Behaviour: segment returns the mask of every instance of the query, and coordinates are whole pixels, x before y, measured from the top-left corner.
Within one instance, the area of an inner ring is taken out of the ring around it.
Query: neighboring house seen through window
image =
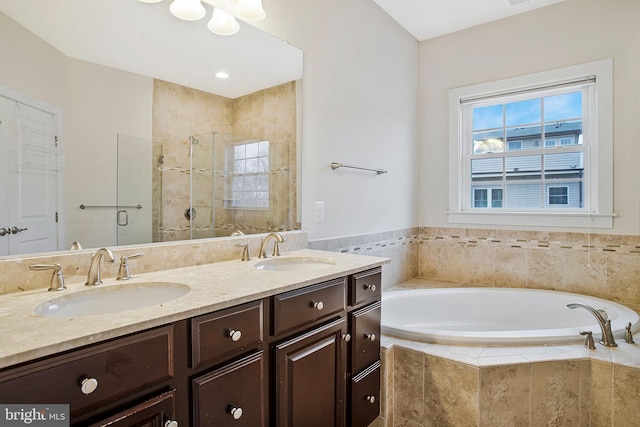
[[[449,215],[451,222],[490,224],[537,225],[549,221],[563,221],[572,216],[586,218],[602,213],[599,226],[608,227],[612,225],[611,168],[611,62],[607,60],[561,70],[452,90],[450,94],[451,134],[451,167],[452,197]],[[579,225],[570,219],[565,225]]]

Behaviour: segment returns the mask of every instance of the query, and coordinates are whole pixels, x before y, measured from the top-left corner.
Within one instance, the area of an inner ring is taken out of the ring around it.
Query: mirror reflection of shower
[[[158,167],[162,172],[162,188],[172,188],[172,194],[181,186],[180,181],[186,179],[185,197],[174,197],[186,202],[178,209],[162,212],[161,241],[228,236],[239,231],[245,234],[290,230],[289,193],[290,180],[288,147],[284,144],[272,141],[248,138],[214,131],[204,134],[188,136],[188,163],[187,169]]]

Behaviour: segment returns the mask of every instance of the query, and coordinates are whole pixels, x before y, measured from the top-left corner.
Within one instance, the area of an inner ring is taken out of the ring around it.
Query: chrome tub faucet
[[[588,305],[580,302],[576,302],[574,303],[567,304],[567,307],[571,309],[579,308],[583,308],[589,311],[596,319],[601,329],[602,334],[602,338],[599,344],[609,347],[617,347],[612,331],[611,326],[611,320],[605,318],[599,311]]]

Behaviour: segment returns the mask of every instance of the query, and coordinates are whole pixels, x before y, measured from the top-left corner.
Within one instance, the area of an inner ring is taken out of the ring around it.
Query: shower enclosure
[[[159,179],[154,179],[161,185],[154,185],[154,192],[161,195],[162,203],[153,207],[161,215],[154,215],[158,220],[154,241],[166,241],[226,236],[238,231],[246,234],[285,230],[289,229],[289,157],[287,145],[271,141],[253,139],[214,131],[204,134],[189,136],[183,159],[170,159],[177,163],[183,163],[186,167],[175,167],[167,165],[160,146],[156,150],[159,166]]]

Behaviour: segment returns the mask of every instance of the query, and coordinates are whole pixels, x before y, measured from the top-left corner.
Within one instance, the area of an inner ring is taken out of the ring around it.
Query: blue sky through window
[[[512,126],[541,123],[543,113],[545,122],[551,122],[582,118],[582,91],[577,91],[568,93],[507,103],[503,103],[475,108],[473,110],[473,131],[493,129]]]

